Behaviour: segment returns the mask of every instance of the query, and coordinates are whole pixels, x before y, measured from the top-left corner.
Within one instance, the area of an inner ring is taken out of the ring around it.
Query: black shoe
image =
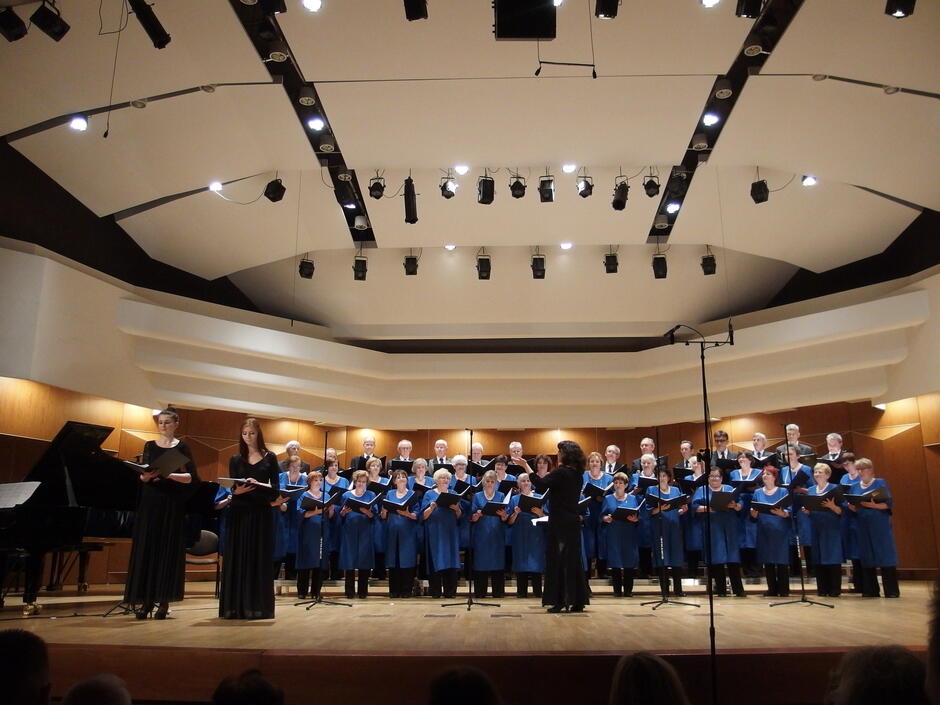
[[[134,610],[135,616],[137,620],[143,620],[147,618],[153,610],[154,606],[151,602],[151,604],[144,605]]]
[[[763,598],[764,597],[779,597],[778,593],[769,591],[766,591],[762,593]]]
[[[400,594],[394,593],[389,593],[388,597],[390,598],[388,599],[398,599],[402,596]]]
[[[584,612],[584,606],[578,605],[580,606],[572,606],[568,609],[569,613],[579,613]]]
[[[623,594],[624,599],[625,598],[631,598],[633,597],[633,593],[631,592],[627,592]]]
[[[739,592],[735,592],[734,595],[737,598],[745,598],[747,597],[747,593],[743,591]]]
[[[688,595],[687,594],[684,590],[674,591],[674,596],[677,597],[685,597]],[[725,595],[718,595],[721,596],[727,596]]]
[[[162,620],[166,619],[168,612],[168,604],[163,602],[154,614],[154,619],[158,620]]]
[[[887,598],[899,598],[901,594],[897,593],[885,593],[884,597]]]
[[[615,591],[612,593],[613,597],[618,598],[623,597],[623,595],[622,591]]]
[[[550,607],[545,612],[553,614],[562,612],[563,608],[563,607],[559,605],[555,605]]]

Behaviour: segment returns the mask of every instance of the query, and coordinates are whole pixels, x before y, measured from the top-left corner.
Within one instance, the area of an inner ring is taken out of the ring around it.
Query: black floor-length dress
[[[199,480],[191,451],[186,443],[180,439],[175,448],[188,458],[190,462],[176,472],[190,474],[193,482],[186,484],[166,479],[141,484],[141,493],[134,523],[132,545],[124,596],[125,603],[142,606],[182,600],[184,594],[186,537],[185,520],[185,504]],[[169,449],[160,447],[153,441],[148,441],[144,447],[142,458],[144,463],[152,463]]]
[[[227,522],[219,610],[219,616],[228,619],[266,619],[274,617],[274,589],[272,573],[275,518],[269,497],[256,489],[252,492],[233,495]],[[269,452],[255,465],[245,462],[239,454],[230,458],[229,476],[235,478],[253,478],[262,483],[270,483],[273,488],[278,488],[279,470],[275,455]]]

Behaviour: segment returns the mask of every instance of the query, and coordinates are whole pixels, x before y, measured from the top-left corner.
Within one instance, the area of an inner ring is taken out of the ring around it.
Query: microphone
[[[674,345],[676,341],[675,338],[675,334],[678,329],[682,327],[681,324],[678,324],[665,333],[664,337],[668,339],[670,345]]]
[[[734,344],[734,331],[731,317],[728,321],[728,328],[729,344],[733,346]]]

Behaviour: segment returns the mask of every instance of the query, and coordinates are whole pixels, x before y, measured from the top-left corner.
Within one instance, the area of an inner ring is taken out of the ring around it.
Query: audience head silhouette
[[[431,681],[428,705],[500,705],[501,701],[492,682],[483,671],[471,667],[457,667],[442,672]]]
[[[641,651],[621,657],[617,664],[612,681],[609,701],[610,705],[689,705],[683,686],[674,668],[661,657],[646,651]]]
[[[28,631],[17,629],[0,631],[0,681],[3,685],[4,699],[8,705],[48,705],[50,697],[49,662],[46,644],[42,638]]]
[[[284,699],[284,694],[282,690],[270,682],[257,670],[248,670],[237,676],[230,676],[223,679],[212,696],[212,705],[283,705]]]
[[[106,673],[87,678],[75,684],[67,691],[62,700],[62,705],[132,705],[132,698],[123,680],[112,674]]]
[[[925,664],[912,653],[900,645],[867,647],[851,651],[845,654],[835,672],[826,701],[827,705],[881,705],[892,702],[907,705],[928,705],[925,690]]]

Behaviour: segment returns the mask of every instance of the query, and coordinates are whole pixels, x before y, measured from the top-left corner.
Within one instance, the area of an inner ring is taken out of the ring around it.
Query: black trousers
[[[689,550],[685,552],[686,560],[686,568],[687,574],[693,577],[698,574],[698,567],[702,557],[702,550]]]
[[[877,578],[878,567],[866,567],[862,566],[862,593],[863,597],[876,597],[880,596],[880,591]],[[900,597],[896,566],[880,567],[885,597]]]
[[[764,570],[768,588],[767,592],[767,596],[772,596],[789,597],[789,564],[764,564]]]
[[[517,597],[523,598],[528,596],[529,584],[531,581],[533,597],[542,597],[542,574],[533,572],[518,572],[516,575],[516,591]]]
[[[858,593],[862,593],[862,567],[859,559],[851,559],[851,575],[850,580],[852,587],[851,592]]]
[[[442,598],[440,597],[452,598],[456,596],[457,586],[457,569],[447,569],[431,573],[429,581],[429,593],[432,598]]]
[[[800,558],[795,545],[790,545],[790,575],[800,575],[801,563]],[[815,569],[812,559],[812,545],[801,545],[802,553],[806,563],[806,574],[810,576],[814,575]]]
[[[817,594],[820,596],[827,596],[838,597],[841,593],[841,584],[842,580],[841,571],[841,565],[816,565],[816,576]]]
[[[713,588],[714,594],[721,596],[727,596],[726,576],[730,582],[733,594],[737,596],[742,596],[745,594],[743,584],[740,564],[734,563],[716,564],[710,566],[710,571],[713,583]]]
[[[367,597],[368,591],[368,581],[370,574],[370,569],[360,569],[358,572],[358,590],[356,590],[356,570],[345,570],[345,594],[348,599],[355,597],[363,598]]]
[[[616,597],[632,597],[636,569],[631,568],[621,569],[611,568],[610,570],[613,589],[613,595]]]
[[[668,576],[671,572],[674,591],[675,596],[680,596],[684,595],[681,583],[683,572],[682,566],[672,566],[670,567],[662,567],[658,569],[660,571],[659,578],[661,591],[666,596],[669,591],[669,580]]]
[[[387,575],[385,564],[385,554],[376,552],[374,555],[374,567],[372,571],[372,576],[377,579],[380,580],[386,579]]]
[[[315,597],[319,596],[323,582],[323,571],[319,569],[299,569],[297,572],[297,590],[299,598],[304,599],[311,595]]]
[[[294,580],[296,577],[295,563],[296,557],[295,553],[287,553],[282,560],[274,561],[274,580],[279,579],[280,571],[282,564],[284,565],[286,580]]]
[[[761,570],[761,566],[757,563],[756,554],[756,548],[740,548],[742,569],[746,577],[759,577]]]
[[[503,570],[498,570],[494,571],[473,571],[474,587],[474,597],[486,597],[488,581],[492,583],[492,593],[494,598],[501,598],[505,596],[505,580]]]
[[[388,567],[388,589],[390,598],[408,598],[412,597],[413,588],[414,582],[415,568],[394,568]]]
[[[652,563],[652,547],[639,547],[639,575],[642,577],[646,577],[653,576],[654,574]]]

